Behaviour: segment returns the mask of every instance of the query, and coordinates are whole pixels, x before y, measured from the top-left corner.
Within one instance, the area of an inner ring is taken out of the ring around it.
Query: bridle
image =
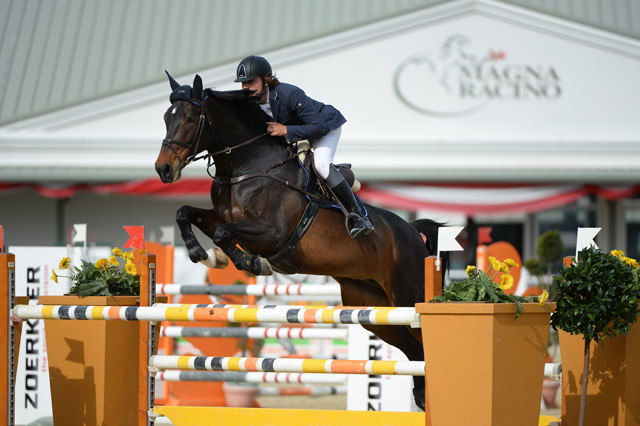
[[[265,136],[269,135],[269,131],[231,147],[226,147],[213,153],[205,153],[199,156],[197,154],[200,143],[203,130],[206,122],[208,121],[213,132],[213,125],[211,121],[207,119],[206,104],[207,98],[205,97],[204,101],[192,98],[188,102],[201,108],[197,126],[191,141],[188,144],[174,139],[169,139],[165,138],[162,142],[162,146],[167,146],[180,161],[180,170],[195,161],[206,158],[208,159],[207,173],[211,176],[209,169],[215,162],[214,157],[223,154],[229,154],[236,149],[250,144]],[[184,147],[190,151],[190,155],[185,160],[181,160],[179,155],[174,146],[177,145]]]
[[[163,139],[162,146],[167,146],[180,161],[180,170],[192,162],[208,157],[210,153],[206,153],[200,156],[197,156],[198,149],[200,145],[202,132],[206,123],[206,107],[205,109],[206,99],[202,101],[192,98],[189,102],[201,108],[197,126],[190,143],[186,143],[173,139]],[[185,160],[181,160],[180,156],[173,145],[182,146],[190,151],[190,155]]]
[[[268,135],[269,131],[261,134],[234,146],[228,146],[222,149],[212,153],[207,152],[197,157],[198,149],[200,145],[202,133],[207,121],[213,133],[214,126],[212,122],[207,115],[206,106],[207,97],[203,101],[198,99],[192,98],[187,101],[201,108],[196,130],[189,144],[173,139],[163,139],[162,146],[167,146],[180,161],[180,170],[195,161],[206,158],[208,159],[207,172],[212,178],[228,184],[235,184],[251,178],[262,177],[270,178],[280,182],[289,187],[302,193],[315,200],[320,199],[317,195],[298,187],[292,185],[289,181],[268,173],[271,170],[294,158],[296,156],[292,154],[286,159],[279,161],[264,172],[252,173],[237,177],[229,178],[214,177],[209,170],[211,166],[215,164],[215,157],[222,154],[228,155],[234,150],[241,147],[246,146]],[[183,161],[173,145],[182,146],[190,151],[190,155]]]

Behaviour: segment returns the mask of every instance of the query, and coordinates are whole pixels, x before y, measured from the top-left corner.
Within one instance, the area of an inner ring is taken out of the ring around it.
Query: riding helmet
[[[237,78],[233,81],[237,83],[250,80],[256,77],[261,77],[272,73],[271,65],[269,63],[264,57],[251,55],[243,59],[239,64],[237,68]]]

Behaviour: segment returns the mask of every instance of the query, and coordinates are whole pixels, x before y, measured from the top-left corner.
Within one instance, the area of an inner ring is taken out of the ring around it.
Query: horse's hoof
[[[273,269],[269,262],[265,259],[258,256],[254,258],[254,265],[258,267],[254,268],[258,271],[256,275],[266,276],[264,275],[273,275]]]
[[[414,388],[413,390],[414,400],[417,406],[423,411],[425,411],[425,388]]]
[[[206,261],[208,257],[208,253],[200,246],[196,246],[189,249],[188,248],[188,253],[190,260],[194,263]]]
[[[198,261],[209,268],[216,268],[221,269],[227,267],[229,262],[228,258],[224,252],[220,248],[216,247],[212,249],[207,250],[207,259]]]

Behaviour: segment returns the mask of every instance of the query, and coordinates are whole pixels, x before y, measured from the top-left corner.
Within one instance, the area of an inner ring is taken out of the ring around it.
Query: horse
[[[206,158],[215,169],[211,187],[212,209],[183,206],[177,210],[176,221],[192,262],[208,262],[210,267],[225,267],[230,259],[237,268],[258,275],[268,275],[274,271],[332,276],[340,285],[342,303],[346,306],[384,306],[411,307],[424,300],[424,258],[436,253],[438,222],[426,218],[409,223],[388,210],[363,204],[376,231],[359,239],[351,239],[345,229],[343,211],[331,208],[317,208],[323,199],[320,182],[311,167],[305,166],[285,137],[271,137],[266,131],[267,122],[272,120],[259,106],[250,90],[216,91],[202,88],[202,80],[197,74],[192,86],[180,85],[167,73],[171,87],[170,106],[164,114],[166,134],[154,167],[163,183],[172,183],[179,179],[183,168],[195,160]],[[363,325],[385,342],[400,349],[410,360],[425,361],[420,330],[402,326]],[[417,405],[424,410],[425,384],[423,377],[414,377],[413,395]],[[193,234],[192,224],[202,231],[217,247],[206,252]],[[447,271],[449,260],[445,255],[442,266]],[[307,213],[315,205],[315,215]]]

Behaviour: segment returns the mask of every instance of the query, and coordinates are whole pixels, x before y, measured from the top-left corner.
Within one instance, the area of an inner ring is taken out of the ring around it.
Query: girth
[[[293,251],[296,245],[309,228],[319,209],[319,203],[313,199],[308,202],[308,203],[299,222],[283,248],[275,254],[266,258],[275,270],[281,273],[288,274],[296,274],[299,270],[293,259]]]

